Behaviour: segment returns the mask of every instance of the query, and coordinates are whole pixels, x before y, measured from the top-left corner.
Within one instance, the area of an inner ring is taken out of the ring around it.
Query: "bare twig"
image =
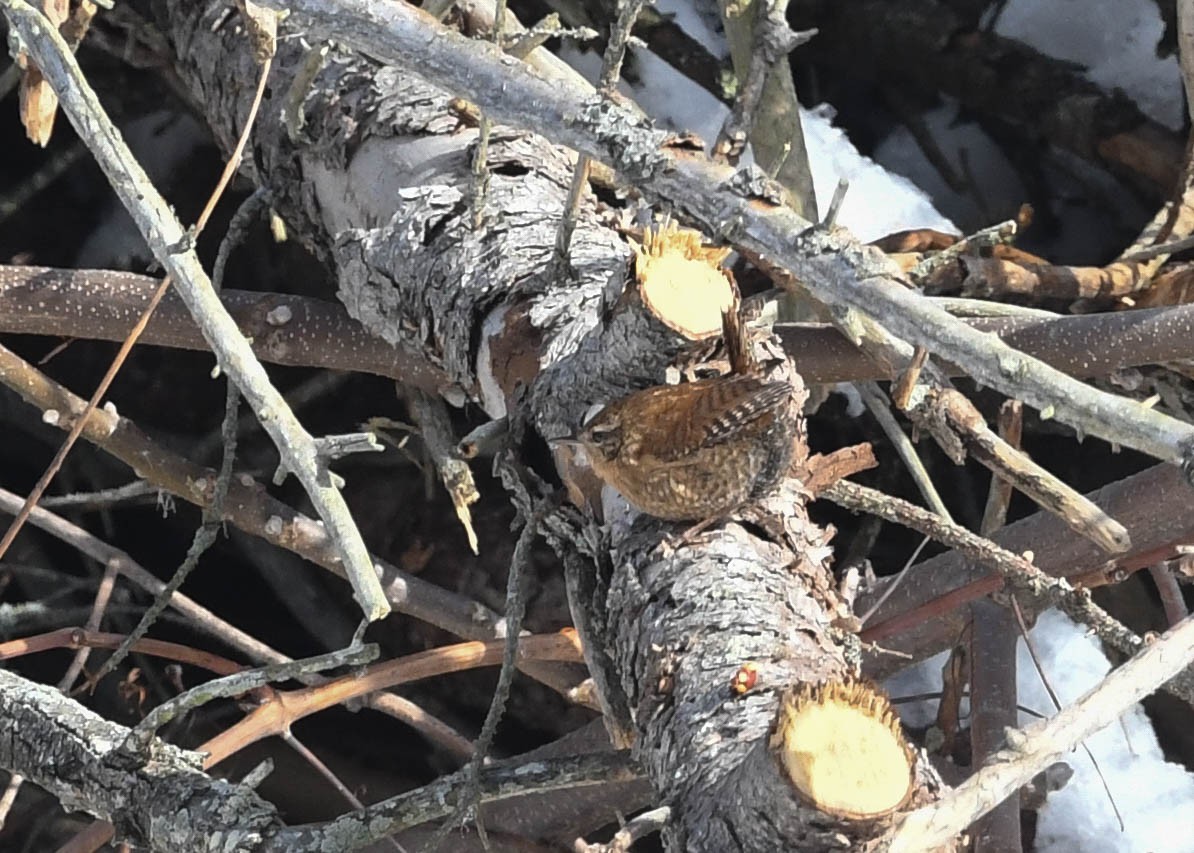
[[[378,654],[377,645],[369,644],[306,658],[245,670],[206,682],[157,706],[135,727],[117,750],[127,756],[144,760],[148,758],[146,751],[160,728],[183,713],[215,699],[239,695],[274,682],[324,672],[329,669],[344,666],[359,666],[374,660]]]
[[[135,501],[159,495],[161,491],[144,480],[136,479],[122,486],[86,492],[44,497],[39,503],[39,507],[51,510],[55,509],[72,508],[87,510],[103,509],[125,501]]]
[[[841,481],[822,493],[830,500],[855,511],[864,511],[912,528],[956,549],[970,559],[994,569],[1017,594],[1039,605],[1055,605],[1072,618],[1086,625],[1108,645],[1126,654],[1136,654],[1146,642],[1092,602],[1089,590],[1074,588],[1068,581],[1047,575],[1023,557],[1008,552],[994,543],[907,502],[847,481]],[[1194,706],[1194,672],[1186,672],[1165,687],[1174,695]]]
[[[374,664],[366,669],[322,683],[284,692],[282,699],[260,705],[240,720],[203,744],[202,748],[208,755],[204,765],[210,768],[250,744],[284,731],[299,720],[340,703],[384,689],[426,678],[501,663],[510,645],[504,640],[484,643],[470,642],[441,647]],[[578,662],[582,656],[574,632],[562,632],[555,634],[522,636],[517,644],[520,664],[530,660]]]
[[[821,222],[822,226],[828,228],[835,226],[850,185],[848,180],[844,178],[839,178],[829,205],[824,217]]]
[[[235,248],[243,242],[252,223],[264,211],[268,211],[269,195],[265,189],[259,188],[242,201],[229,222],[226,233],[219,246],[211,277],[213,289],[218,292],[222,290],[225,270],[228,260]]]
[[[984,419],[964,396],[951,388],[930,395],[932,409],[946,420],[959,437],[971,457],[1008,482],[1043,508],[1059,516],[1074,530],[1097,544],[1109,553],[1122,553],[1130,547],[1130,538],[1126,529],[1091,501],[1010,445],[989,429]]]
[[[1017,726],[1016,691],[1016,648],[1018,637],[1014,620],[1007,608],[988,599],[971,604],[972,626],[970,662],[971,700],[970,737],[973,767],[978,767],[1005,744],[1005,730]],[[978,822],[972,830],[976,853],[990,853],[1020,849],[1020,799],[1013,795],[1002,801]]]
[[[786,16],[788,0],[747,0],[743,2],[722,0],[718,4],[735,72],[740,82],[738,95],[714,147],[714,152],[726,154],[732,164],[748,138],[756,161],[762,170],[782,187],[788,203],[805,218],[814,221],[819,217],[797,96],[787,56],[789,52],[815,35],[815,30],[795,33],[788,27]]]
[[[1170,560],[1150,565],[1148,570],[1158,592],[1168,624],[1172,626],[1189,616],[1189,609],[1186,603],[1180,586],[1172,570]]]
[[[480,802],[480,774],[496,733],[497,727],[504,713],[516,667],[519,643],[526,603],[523,588],[523,579],[529,564],[530,550],[549,505],[545,504],[527,519],[515,545],[508,572],[506,600],[506,640],[498,682],[476,743],[472,757],[465,769],[465,784],[455,809],[450,817],[441,824],[428,845],[429,851],[434,851]],[[484,838],[484,830],[479,811],[474,820],[479,834]]]
[[[875,382],[862,382],[855,385],[865,405],[892,443],[929,507],[936,513],[946,519],[952,521],[952,517],[919,457],[911,440],[900,426],[891,411],[887,397]]]
[[[388,377],[432,392],[448,382],[440,368],[369,333],[337,303],[278,293],[267,294],[224,289],[219,298],[262,360],[282,364],[326,367],[335,370],[364,372]],[[0,331],[123,341],[160,283],[158,278],[110,270],[72,270],[40,267],[0,266]],[[182,300],[167,292],[139,340],[145,344],[211,351]]]
[[[13,188],[6,191],[0,198],[0,225],[16,214],[39,193],[84,157],[87,153],[86,145],[76,142],[64,150],[51,154],[47,163],[26,178]],[[0,92],[4,89],[0,83]]]
[[[909,814],[896,829],[889,849],[895,853],[928,850],[949,842],[980,816],[1030,781],[1034,775],[1065,756],[1073,747],[1117,719],[1130,707],[1180,673],[1194,658],[1194,620],[1188,619],[1155,641],[1142,647],[1136,656],[1107,677],[1098,685],[1051,719],[1034,723],[1016,732],[993,762],[933,804]]]
[[[598,97],[609,99],[614,97],[631,31],[645,0],[619,0],[618,17],[612,25],[603,60],[597,89]],[[556,240],[553,266],[559,276],[568,269],[568,255],[580,202],[588,182],[592,158],[582,152],[578,156]]]
[[[202,522],[196,531],[184,560],[175,571],[170,580],[156,596],[124,643],[103,664],[91,678],[92,683],[97,682],[117,667],[129,652],[133,644],[146,634],[157,618],[168,606],[171,598],[189,575],[197,566],[202,555],[215,541],[222,525],[223,510],[233,470],[237,440],[236,429],[240,395],[235,385],[230,380],[227,384],[225,416],[223,422],[224,454],[214,487],[211,505],[204,508]]]
[[[354,809],[361,810],[367,807],[320,758],[291,732],[287,732],[282,735],[282,739],[326,780],[332,785],[346,802]],[[394,838],[390,837],[385,840],[399,853],[407,853],[406,849]],[[247,779],[242,779],[242,784],[247,784]]]
[[[640,813],[625,824],[608,843],[598,844],[589,844],[580,839],[575,840],[573,847],[574,853],[628,853],[636,841],[662,830],[670,818],[671,810],[667,805]]]
[[[1142,261],[1175,254],[1194,248],[1194,236],[1188,236],[1172,241],[1132,251],[1119,259],[1127,262]]]
[[[586,27],[572,28],[563,28],[558,13],[553,13],[548,15],[532,27],[511,40],[504,48],[508,54],[523,59],[551,39],[570,39],[583,42],[595,40],[600,35],[594,30]]]
[[[221,366],[235,381],[278,447],[289,469],[299,478],[333,538],[367,620],[379,619],[390,612],[374,567],[340,493],[329,482],[326,470],[318,465],[313,440],[297,422],[218,299],[191,246],[193,236],[185,232],[111,124],[64,42],[54,29],[43,26],[41,16],[22,0],[0,0],[9,22],[58,92],[64,111],[90,147],[160,263],[167,269],[179,292],[198,321]]]
[[[470,548],[475,555],[479,553],[477,537],[473,527],[469,507],[480,498],[470,467],[457,448],[458,443],[453,432],[444,400],[413,388],[406,396],[411,414],[443,484],[451,499],[458,518],[466,533]]]
[[[329,823],[283,828],[261,850],[278,852],[302,849],[319,849],[331,844],[342,849],[347,845],[357,848],[397,832],[447,815],[462,802],[466,792],[468,774],[463,770],[439,779],[424,787],[340,817]],[[527,764],[520,761],[493,765],[482,769],[480,775],[480,802],[488,803],[535,792],[629,780],[638,777],[627,752],[608,752],[567,758],[545,759]]]
[[[485,203],[489,188],[490,173],[487,160],[492,123],[483,111],[479,113],[477,126],[478,134],[475,144],[470,169],[470,203],[472,207],[472,223],[474,229],[480,229],[483,223]],[[496,0],[493,25],[490,32],[491,41],[501,50],[503,45],[507,0]],[[472,550],[476,553],[475,542]]]
[[[887,587],[877,601],[864,613],[859,618],[860,626],[865,625],[899,587],[909,575],[908,569],[914,564],[925,547],[933,539],[928,536],[924,536],[905,562],[901,570]],[[942,515],[944,519],[949,519],[949,515]]]
[[[886,257],[859,244],[840,231],[822,233],[784,207],[757,204],[754,199],[734,193],[725,171],[693,157],[678,158],[661,145],[662,134],[642,127],[634,113],[606,100],[578,105],[568,92],[471,49],[469,40],[431,23],[411,7],[392,3],[380,8],[361,0],[342,0],[333,22],[315,0],[289,0],[283,5],[308,18],[317,31],[335,31],[340,40],[384,61],[417,70],[428,79],[460,91],[502,121],[525,128],[611,164],[650,196],[669,201],[695,221],[758,258],[769,258],[799,278],[817,297],[844,316],[848,309],[870,315],[898,335],[960,365],[977,380],[1038,408],[1054,407],[1056,418],[1084,432],[1179,463],[1194,462],[1194,427],[1089,387],[962,325],[902,284],[897,270]],[[891,341],[888,360],[897,365],[911,356],[912,347]],[[283,6],[282,0],[266,0],[269,6]]]
[[[740,80],[734,105],[724,121],[713,149],[714,156],[735,164],[747,144],[750,130],[756,123],[756,112],[761,105],[764,86],[777,63],[787,64],[789,53],[815,36],[815,30],[798,33],[791,31],[785,19],[786,1],[755,0],[746,4],[734,4],[732,11],[723,3],[722,16],[730,33],[745,26],[750,41],[749,60],[745,72],[739,67]],[[790,103],[795,104],[795,93],[791,89],[791,80],[788,76]],[[744,20],[752,11],[754,21]]]
[[[979,767],[1005,743],[1005,730],[1017,726],[1017,617],[1001,602],[988,598],[971,604],[972,624],[970,666],[971,698],[971,767]],[[973,833],[976,853],[998,853],[1022,848],[1019,797],[1008,797],[976,824]],[[1008,482],[995,475],[990,484],[979,533],[988,537],[1005,524],[1012,488]],[[999,437],[1011,447],[1019,448],[1022,431],[1022,405],[1017,401],[1005,401],[999,411]]]
[[[1014,239],[1017,232],[1017,224],[1013,219],[980,230],[945,249],[928,256],[909,272],[909,276],[915,281],[921,281],[936,269],[964,254],[977,254],[979,249],[999,244],[1008,244]]]

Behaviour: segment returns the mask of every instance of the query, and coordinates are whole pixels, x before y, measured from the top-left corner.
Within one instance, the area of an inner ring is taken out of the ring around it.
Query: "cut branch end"
[[[771,743],[789,780],[803,798],[821,811],[848,819],[866,820],[886,816],[903,806],[912,794],[914,753],[905,741],[897,718],[887,698],[863,682],[849,681],[800,686],[785,696]]]
[[[721,334],[723,311],[737,309],[737,289],[730,273],[720,266],[729,254],[729,249],[703,246],[699,233],[681,228],[670,222],[657,229],[650,229],[645,233],[643,244],[635,247],[637,252],[635,272],[643,304],[666,326],[689,340],[705,340]]]

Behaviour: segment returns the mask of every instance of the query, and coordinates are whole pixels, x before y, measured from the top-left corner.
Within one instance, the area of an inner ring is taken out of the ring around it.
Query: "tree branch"
[[[221,367],[236,383],[276,445],[287,468],[301,483],[328,529],[366,619],[373,622],[391,612],[364,543],[339,490],[331,482],[325,467],[319,463],[314,442],[292,413],[221,304],[191,245],[192,239],[155,188],[107,116],[65,42],[40,14],[22,0],[0,0],[8,21],[55,90],[70,121],[87,144],[159,262],[169,272],[177,290],[201,328]]]
[[[80,809],[115,823],[121,838],[160,851],[219,851],[229,849],[256,849],[279,816],[273,808],[249,789],[207,776],[200,770],[201,756],[155,740],[152,761],[137,769],[124,769],[106,759],[114,748],[126,738],[131,730],[101,718],[54,688],[29,682],[8,671],[0,670],[0,766],[26,777],[58,798],[67,810]]]
[[[1031,780],[1034,775],[1063,757],[1086,738],[1117,720],[1128,708],[1153,692],[1194,660],[1194,619],[1188,619],[1153,642],[1082,697],[1050,719],[1031,724],[1018,731],[1009,730],[1008,745],[995,756],[995,760],[946,795],[938,802],[908,815],[897,829],[889,849],[893,853],[907,853],[933,849],[950,841],[976,819]]]
[[[1055,418],[1077,429],[1194,470],[1194,427],[1126,400],[1096,390],[965,326],[903,285],[898,267],[880,252],[858,243],[842,231],[819,231],[784,207],[768,206],[766,184],[746,174],[734,175],[699,158],[675,156],[667,150],[665,137],[631,111],[604,100],[575,101],[574,95],[443,27],[414,7],[357,0],[293,0],[268,0],[264,5],[306,16],[315,31],[460,92],[501,121],[526,128],[608,164],[649,195],[672,204],[708,230],[756,256],[767,257],[801,280],[815,296],[837,311],[854,310],[938,356],[954,362],[975,379],[1039,409],[1051,409]]]

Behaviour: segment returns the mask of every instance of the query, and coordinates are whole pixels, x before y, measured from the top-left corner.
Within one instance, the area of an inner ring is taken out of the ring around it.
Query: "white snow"
[[[1150,0],[1010,0],[996,23],[997,34],[1024,42],[1044,54],[1086,66],[1088,79],[1109,91],[1119,87],[1132,98],[1146,115],[1174,130],[1181,129],[1183,105],[1179,67],[1176,56],[1158,59],[1155,49],[1164,29],[1156,3]]]
[[[833,110],[823,106],[812,110],[802,110],[803,125],[819,208],[823,215],[832,198],[839,179],[849,180],[849,187],[837,219],[838,224],[848,227],[861,241],[871,241],[894,232],[916,228],[931,228],[952,233],[959,231],[948,218],[937,211],[926,192],[903,176],[887,170],[868,157],[861,155],[841,130],[832,124]]]
[[[876,150],[876,159],[912,176],[942,202],[941,213],[918,186],[861,155],[832,122],[831,108],[805,111],[804,126],[820,210],[828,205],[840,176],[851,181],[838,221],[864,241],[909,228],[928,227],[957,232],[949,219],[990,224],[989,210],[1010,216],[1026,194],[1011,166],[976,124],[956,124],[957,106],[949,102],[923,117],[931,132],[959,172],[964,150],[979,191],[964,199],[948,190],[905,130],[897,130]],[[1121,721],[1088,740],[1126,825],[1121,833],[1108,797],[1085,751],[1076,750],[1067,759],[1075,774],[1066,787],[1050,795],[1039,817],[1036,850],[1040,853],[1146,853],[1194,853],[1194,777],[1181,766],[1165,762],[1149,720],[1137,705]],[[1157,60],[1154,49],[1163,28],[1153,0],[1010,0],[997,26],[998,33],[1022,40],[1045,53],[1087,66],[1090,79],[1106,88],[1121,87],[1152,118],[1174,129],[1182,125],[1182,100],[1176,59]],[[628,93],[662,126],[696,131],[709,145],[716,137],[727,108],[656,58],[638,50],[637,67],[644,82]],[[1067,704],[1098,683],[1111,667],[1096,643],[1065,616],[1051,612],[1041,617],[1033,634],[1052,685]],[[900,674],[886,685],[893,697],[940,691],[942,655]],[[1020,704],[1051,716],[1053,708],[1021,642],[1018,666]],[[1048,166],[1059,180],[1096,186],[1095,193],[1120,191],[1079,163],[1060,157]],[[1075,224],[1075,240],[1091,240],[1092,229],[1114,227],[1083,212],[1081,197],[1071,204],[1063,197],[1057,213]],[[718,36],[703,20],[687,14],[680,0],[661,0],[661,8],[678,13],[677,22],[704,43]],[[910,725],[924,725],[932,719],[932,703],[899,706],[901,715]],[[593,80],[600,66],[600,57],[568,49],[565,57]]]
[[[832,198],[840,177],[851,183],[836,222],[850,229],[860,240],[870,241],[894,232],[923,227],[958,233],[951,221],[937,212],[926,194],[908,179],[888,171],[857,151],[842,131],[832,125],[833,109],[825,107],[801,112],[819,209],[824,212]],[[636,51],[635,65],[642,81],[632,89],[624,84],[622,88],[662,127],[696,132],[709,147],[714,141],[729,110],[720,101],[676,72],[672,67],[648,52]],[[592,52],[582,54],[567,47],[560,54],[592,82],[600,71],[601,58]]]
[[[1135,705],[1115,724],[1092,736],[1085,744],[1095,757],[1126,826],[1122,832],[1109,799],[1087,753],[1079,748],[1064,759],[1075,773],[1065,787],[1050,794],[1038,818],[1036,853],[1189,853],[1194,850],[1194,833],[1189,832],[1194,808],[1194,777],[1183,767],[1165,761],[1151,725],[1140,705]],[[1111,668],[1097,641],[1087,635],[1084,629],[1059,612],[1043,613],[1031,634],[1047,675],[1064,707],[1100,682]],[[941,669],[948,653],[943,653],[898,674],[884,685],[893,698],[941,691]],[[1056,713],[1021,638],[1018,648],[1017,673],[1019,704],[1048,717]],[[936,702],[896,705],[903,720],[910,726],[922,727],[932,722]],[[1021,726],[1037,718],[1020,712]]]
[[[672,16],[675,24],[687,34],[701,43],[713,55],[723,59],[728,53],[728,48],[719,27],[719,21],[714,20],[718,15],[717,4],[713,2],[703,2],[691,0],[656,0],[654,7],[659,14]]]

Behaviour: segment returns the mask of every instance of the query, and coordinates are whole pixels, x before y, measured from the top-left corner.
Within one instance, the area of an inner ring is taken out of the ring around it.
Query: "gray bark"
[[[253,138],[254,179],[272,191],[275,208],[330,269],[348,311],[375,333],[424,356],[494,417],[512,411],[548,437],[573,431],[589,406],[663,380],[664,367],[692,346],[651,319],[636,300],[616,300],[628,275],[628,245],[612,226],[618,213],[586,199],[571,247],[572,277],[549,281],[551,251],[571,172],[572,156],[531,134],[496,126],[489,144],[490,188],[481,228],[472,228],[467,171],[475,132],[458,126],[447,109],[451,96],[409,71],[397,71],[335,51],[301,104],[307,122],[301,139],[291,141],[275,106],[264,109]],[[594,668],[600,671],[614,727],[634,727],[637,753],[662,801],[673,807],[671,849],[711,850],[831,849],[877,836],[882,828],[835,820],[798,803],[765,746],[781,692],[792,683],[836,679],[849,672],[848,645],[831,627],[841,613],[828,570],[827,535],[808,521],[800,496],[791,490],[773,507],[781,529],[766,536],[733,523],[673,553],[659,544],[678,529],[647,519],[595,528],[569,514],[554,520],[554,542],[588,596],[573,603]],[[217,136],[227,145],[245,114],[254,72],[244,40],[230,26],[212,32],[211,22],[225,5],[159,0],[159,20],[176,50],[179,73],[204,105]],[[285,92],[298,57],[296,39],[282,39],[272,91]],[[748,660],[761,664],[761,688],[738,699],[729,690],[734,672]],[[918,764],[920,790],[927,795],[931,779],[923,761]]]
[[[112,822],[120,839],[160,851],[220,853],[257,848],[278,816],[273,807],[248,788],[210,777],[201,771],[201,756],[155,740],[148,763],[140,767],[125,766],[113,759],[116,749],[126,740],[130,729],[103,719],[52,687],[33,683],[0,669],[0,766],[37,784],[56,796],[67,810],[79,809]]]

